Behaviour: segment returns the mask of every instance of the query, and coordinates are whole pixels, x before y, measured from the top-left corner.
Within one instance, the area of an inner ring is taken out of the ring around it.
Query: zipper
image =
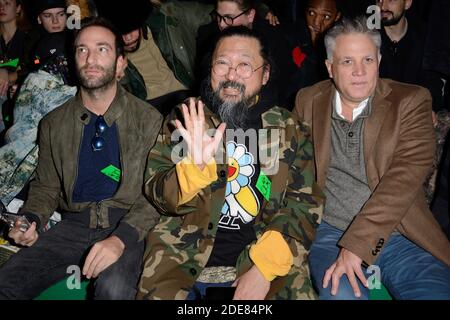
[[[173,70],[172,71],[177,81],[184,85],[181,81],[179,76],[177,73],[177,72],[174,60],[177,57],[174,57],[174,53],[172,51],[172,53],[170,56],[170,62],[172,66],[172,68],[168,67]],[[170,38],[170,35],[168,31],[168,26],[167,28],[168,23],[167,21],[168,19],[166,15],[164,15],[164,20],[163,33],[164,33],[169,45],[173,44]],[[165,60],[166,60],[164,57],[162,58]],[[156,40],[155,43],[156,45]]]
[[[104,201],[106,201],[110,200],[114,198],[118,192],[121,186],[123,177],[123,159],[121,150],[123,149],[120,142],[120,137],[119,130],[117,122],[116,123],[116,131],[119,148],[119,152],[120,172],[120,180],[118,186],[118,187],[112,198],[104,199],[96,203],[96,213],[97,221],[96,228],[98,229],[100,225],[99,222],[101,215],[100,216],[101,210],[101,206]]]
[[[77,161],[75,167],[75,178],[72,180],[75,182],[73,182],[68,196],[70,197],[70,203],[73,203],[73,196],[74,188],[78,179],[78,166],[80,158],[81,149],[82,141],[83,143],[84,131],[84,126],[81,131],[81,135],[80,142],[78,146],[77,157]]]
[[[96,205],[96,217],[97,215],[96,229],[99,229],[99,223],[100,217],[101,205],[103,201],[102,199],[101,201],[97,202]]]
[[[123,168],[124,170],[123,159],[122,150],[123,150],[120,137],[119,131],[119,127],[117,121],[116,122],[116,131],[117,139],[119,147],[119,153],[120,171],[120,181],[119,181],[117,189],[113,196],[114,199],[114,197],[118,192],[121,187],[123,179]]]

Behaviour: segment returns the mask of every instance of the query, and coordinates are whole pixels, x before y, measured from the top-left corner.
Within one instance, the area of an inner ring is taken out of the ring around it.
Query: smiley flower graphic
[[[240,217],[244,223],[248,223],[254,219],[259,211],[259,202],[257,197],[250,184],[252,178],[255,172],[255,169],[253,165],[253,155],[247,151],[246,146],[230,141],[227,145],[228,169],[228,176],[225,196],[226,196],[225,202],[223,207],[221,213],[226,216],[235,218]]]

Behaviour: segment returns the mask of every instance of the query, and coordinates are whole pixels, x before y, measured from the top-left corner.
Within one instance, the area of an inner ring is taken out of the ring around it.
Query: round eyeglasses
[[[229,26],[232,26],[234,22],[234,20],[238,18],[249,11],[251,9],[248,9],[246,10],[234,17],[228,16],[230,15],[225,15],[223,16],[220,14],[215,10],[211,12],[212,17],[220,24],[223,20],[225,24]]]
[[[215,74],[219,76],[223,76],[227,75],[230,71],[231,70],[235,70],[236,74],[241,78],[243,79],[247,79],[251,77],[255,71],[265,66],[267,64],[264,64],[259,67],[255,69],[248,63],[243,62],[239,64],[235,67],[230,66],[229,64],[223,61],[217,61],[212,64],[212,69]]]
[[[91,145],[93,149],[93,151],[101,151],[104,147],[106,143],[105,139],[99,135],[105,132],[108,127],[106,121],[105,121],[103,116],[99,115],[101,116],[98,116],[95,123],[95,127],[96,131],[94,136],[91,141]]]

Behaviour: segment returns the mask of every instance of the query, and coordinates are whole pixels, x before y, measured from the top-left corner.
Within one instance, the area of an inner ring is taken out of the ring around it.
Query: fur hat
[[[126,34],[132,31],[143,27],[145,22],[151,14],[153,8],[149,0],[130,0],[122,2],[107,0],[94,0],[97,9],[98,15],[109,20],[122,34]]]

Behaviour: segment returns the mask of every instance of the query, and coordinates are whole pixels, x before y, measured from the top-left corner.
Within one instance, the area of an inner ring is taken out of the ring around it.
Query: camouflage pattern
[[[137,299],[185,299],[207,263],[213,247],[221,210],[224,203],[227,177],[219,173],[228,172],[226,164],[217,164],[218,180],[202,190],[189,202],[181,206],[177,204],[179,188],[174,164],[171,160],[171,153],[176,143],[170,140],[174,127],[170,124],[178,112],[178,118],[182,119],[177,108],[166,120],[155,147],[150,151],[148,166],[149,179],[145,186],[145,192],[150,201],[159,209],[161,216],[160,223],[148,234],[145,264],[139,288]],[[279,169],[277,173],[268,176],[272,183],[270,201],[264,200],[255,222],[254,229],[258,239],[265,231],[274,230],[282,233],[294,256],[294,263],[288,275],[276,278],[272,283],[267,299],[316,299],[309,276],[308,253],[323,212],[323,195],[314,181],[313,162],[313,149],[309,129],[306,124],[296,121],[287,110],[278,107],[274,107],[262,115],[262,129],[279,129],[272,131],[268,130],[268,139],[259,139],[260,153],[276,142],[279,147],[277,153],[259,160],[261,171],[268,172],[275,159],[279,159]],[[252,243],[240,255],[236,266],[238,278],[253,265],[248,254]],[[218,118],[205,107],[205,116],[208,128],[217,128],[220,123]],[[279,136],[271,136],[270,132],[277,132]],[[218,151],[224,154],[225,145]]]
[[[442,110],[436,114],[437,122],[435,126],[436,140],[436,149],[435,156],[432,167],[430,173],[425,181],[424,186],[427,201],[429,206],[433,200],[436,187],[436,183],[443,151],[444,146],[448,133],[450,129],[450,112],[446,110]]]
[[[14,111],[14,115],[15,123],[8,131],[5,138],[7,144],[0,148],[0,199],[6,206],[15,197],[30,179],[36,168],[38,155],[37,137],[38,123],[45,115],[68,100],[75,95],[77,88],[65,85],[63,79],[57,76],[48,73],[44,71],[29,74],[20,90],[16,103]]]

